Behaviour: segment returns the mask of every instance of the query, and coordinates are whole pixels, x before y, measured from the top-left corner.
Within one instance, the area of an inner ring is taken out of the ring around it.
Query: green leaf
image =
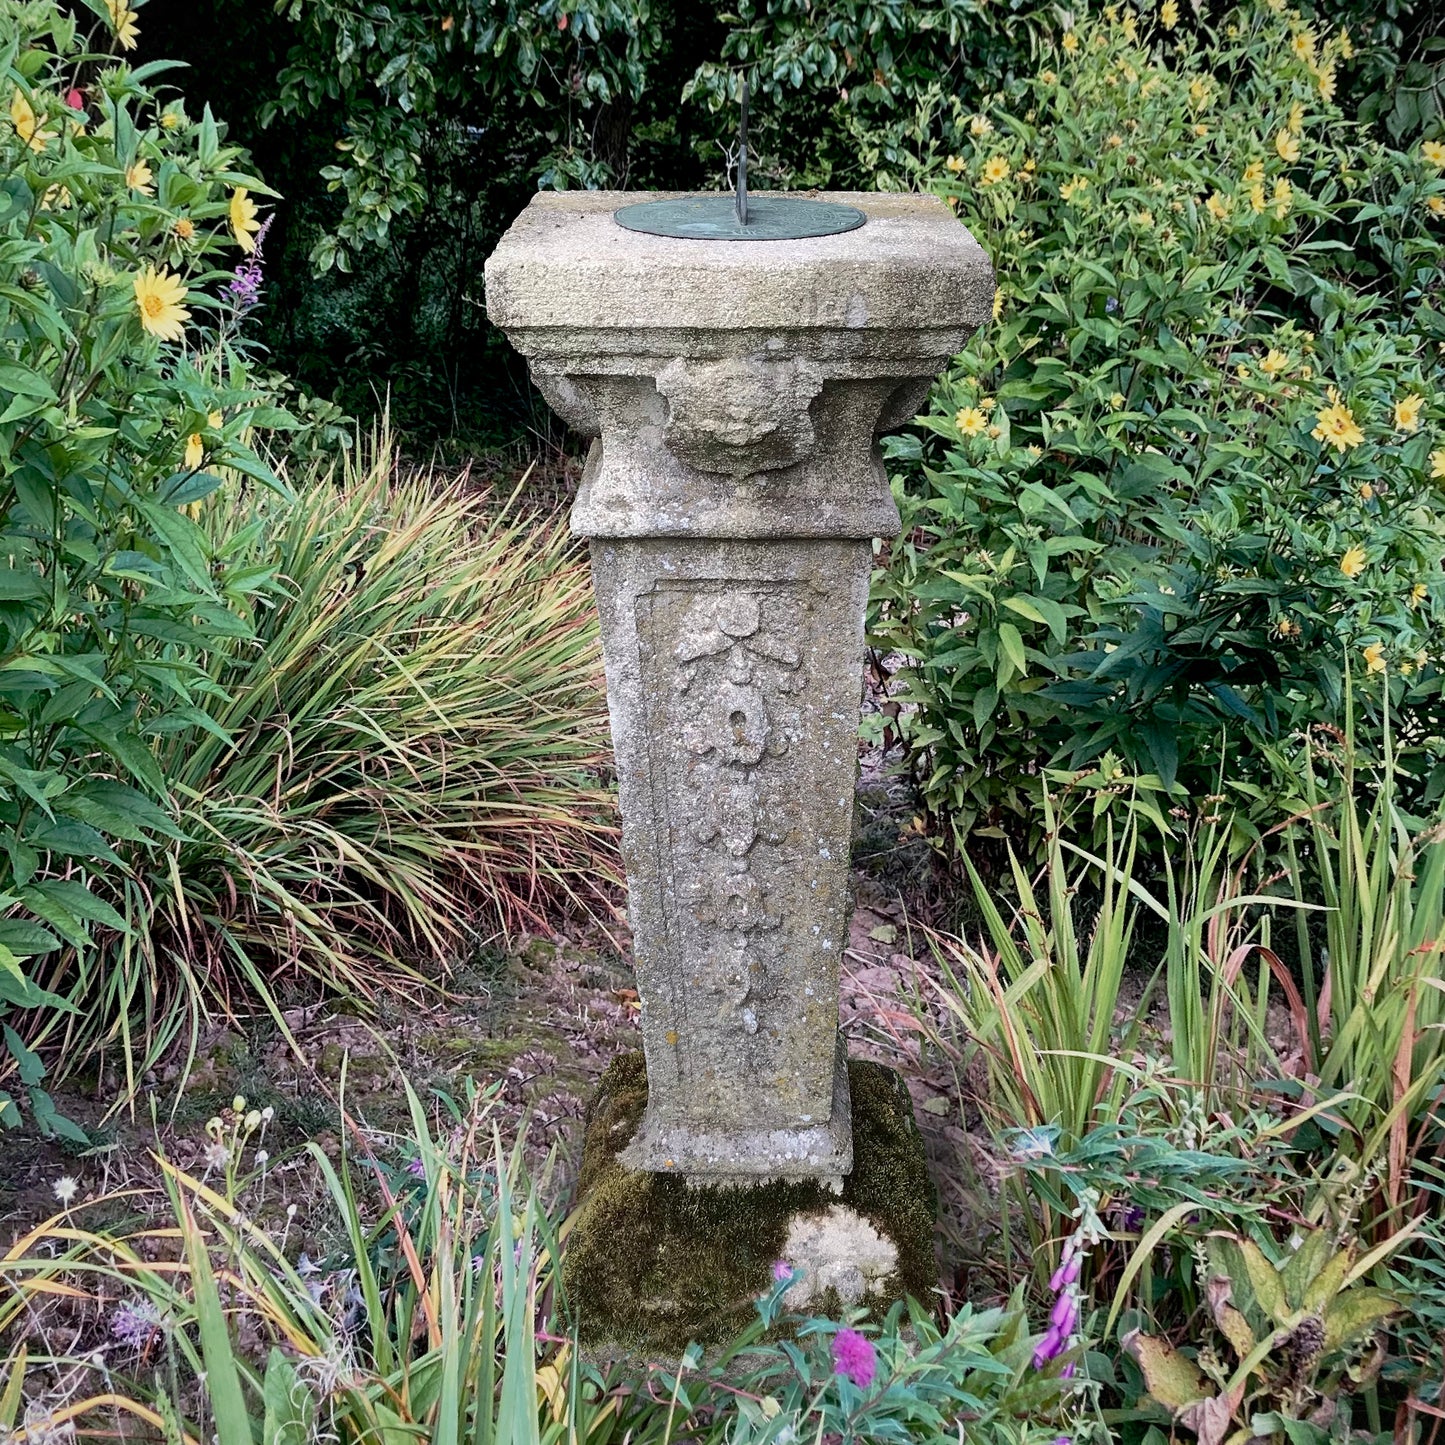
[[[1370,1333],[1386,1320],[1400,1312],[1401,1306],[1397,1299],[1383,1290],[1355,1285],[1344,1291],[1324,1313],[1325,1350],[1334,1351],[1353,1343]]]
[[[46,1138],[61,1138],[88,1148],[92,1141],[87,1133],[79,1126],[58,1111],[51,1096],[41,1088],[32,1087],[27,1091],[31,1112],[37,1126]]]
[[[999,622],[997,630],[999,643],[1005,656],[1013,665],[1019,674],[1027,675],[1027,660],[1023,640],[1017,627],[1007,622]]]
[[[20,1082],[28,1087],[40,1084],[44,1079],[46,1072],[44,1065],[37,1055],[27,1047],[16,1031],[8,1025],[3,1025],[3,1037],[10,1056],[15,1062]]]
[[[178,1195],[178,1211],[185,1253],[189,1265],[196,1318],[217,1445],[253,1445],[251,1423],[246,1408],[237,1361],[210,1262],[207,1243],[196,1222],[188,1201]]]
[[[1294,1311],[1288,1300],[1280,1274],[1254,1241],[1244,1238],[1237,1238],[1233,1241],[1242,1256],[1250,1286],[1260,1307],[1276,1325],[1284,1325],[1293,1317]]]
[[[55,401],[56,395],[48,380],[30,368],[12,360],[0,360],[0,391]]]
[[[261,1445],[305,1445],[310,1438],[311,1421],[314,1414],[314,1402],[310,1390],[301,1383],[292,1364],[280,1350],[273,1346],[267,1362],[263,1383],[264,1414]]]

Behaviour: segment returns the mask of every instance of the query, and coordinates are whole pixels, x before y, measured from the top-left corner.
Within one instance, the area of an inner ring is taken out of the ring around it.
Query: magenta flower
[[[784,1260],[779,1259],[772,1264],[772,1276],[775,1282],[780,1283],[791,1280],[794,1276],[794,1272],[791,1266]]]
[[[867,1388],[875,1378],[877,1362],[874,1346],[867,1338],[857,1331],[846,1327],[839,1330],[832,1341],[832,1356],[836,1373],[844,1376],[861,1388]]]

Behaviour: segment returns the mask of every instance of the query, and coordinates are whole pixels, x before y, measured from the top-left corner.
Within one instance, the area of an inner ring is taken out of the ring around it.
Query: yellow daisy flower
[[[1417,606],[1428,598],[1428,586],[1423,583],[1417,583],[1410,589],[1409,600],[1411,606]]]
[[[1250,187],[1249,197],[1252,210],[1258,214],[1263,213],[1267,207],[1263,184],[1257,182]]]
[[[1311,32],[1306,28],[1296,32],[1291,42],[1291,49],[1296,57],[1307,64],[1313,64],[1315,52],[1315,41]]]
[[[48,141],[55,138],[56,132],[43,130],[43,123],[22,91],[16,88],[10,108],[10,115],[17,136],[33,151],[42,151]]]
[[[162,340],[173,341],[182,338],[189,313],[183,304],[189,294],[182,279],[165,270],[148,265],[134,277],[133,283],[141,324],[146,331]]]
[[[1206,209],[1217,220],[1222,222],[1228,219],[1232,210],[1232,201],[1216,189],[1205,203]]]
[[[189,435],[186,443],[184,455],[184,468],[189,471],[195,471],[201,467],[204,457],[204,440],[201,433],[196,432]]]
[[[1276,218],[1282,220],[1291,208],[1292,202],[1292,188],[1290,183],[1287,179],[1280,177],[1275,182],[1272,197]]]
[[[1076,195],[1081,196],[1088,188],[1089,183],[1087,177],[1079,176],[1060,186],[1060,197],[1067,202],[1072,201]]]
[[[137,47],[138,27],[134,11],[130,7],[126,0],[105,0],[117,41],[123,49],[132,50]]]
[[[1344,553],[1339,562],[1339,570],[1349,579],[1353,580],[1363,572],[1367,564],[1367,556],[1364,548],[1358,545],[1353,545]]]
[[[1335,401],[1317,413],[1317,425],[1310,434],[1316,439],[1332,446],[1341,454],[1364,442],[1364,435],[1354,418],[1350,409],[1341,402]]]
[[[968,407],[959,410],[955,417],[955,423],[961,434],[966,437],[979,436],[987,431],[988,423],[984,412],[976,407]]]
[[[1353,58],[1355,52],[1348,28],[1342,27],[1338,38],[1338,42],[1341,58],[1348,61]]]
[[[991,134],[994,128],[991,122],[987,117],[980,115],[973,118],[970,123],[969,134],[975,138],[981,138]]]
[[[1264,164],[1262,160],[1256,159],[1248,163],[1242,175],[1242,181],[1247,184],[1261,182],[1264,178]]]
[[[1426,199],[1427,210],[1434,216],[1445,215],[1445,197],[1438,195],[1432,195]]]
[[[1298,133],[1302,131],[1304,126],[1304,112],[1302,103],[1296,101],[1291,107],[1287,119],[1286,128],[1292,132]]]
[[[1384,673],[1387,669],[1384,645],[1377,642],[1366,646],[1363,650],[1363,654],[1369,673]]]
[[[257,217],[257,208],[246,187],[237,187],[233,191],[229,209],[229,219],[233,234],[242,251],[250,255],[255,249],[255,236],[261,227]]]
[[[1165,0],[1160,9],[1160,22],[1164,29],[1171,30],[1175,28],[1179,19],[1179,11],[1177,0]]]
[[[1275,148],[1281,159],[1288,163],[1297,162],[1300,158],[1301,152],[1299,143],[1295,136],[1287,129],[1283,129],[1278,132],[1275,141]]]
[[[1429,459],[1431,464],[1430,477],[1436,480],[1445,480],[1445,447],[1432,452]]]
[[[966,164],[959,156],[951,155],[945,160],[945,168],[950,172],[956,174],[960,173],[966,168]]]
[[[1420,422],[1420,415],[1426,400],[1418,394],[1408,394],[1394,404],[1394,421],[1397,429],[1412,433],[1418,429]]]
[[[195,223],[188,217],[181,216],[173,222],[171,229],[176,238],[184,243],[190,241],[195,236]]]
[[[1279,376],[1290,367],[1290,359],[1287,354],[1277,349],[1271,348],[1260,364],[1260,370],[1271,377]]]
[[[1125,406],[1126,398],[1122,393],[1116,391],[1111,396],[1109,400],[1110,408],[1115,411],[1121,410]]]
[[[148,164],[144,159],[139,159],[126,170],[127,185],[132,189],[143,195],[149,196],[154,194],[153,179],[153,174]]]
[[[1057,83],[1058,79],[1057,73],[1050,69],[1046,69],[1040,73],[1040,80],[1047,85],[1053,85]]]
[[[1337,85],[1336,71],[1333,62],[1320,67],[1317,73],[1318,87],[1322,100],[1328,103],[1333,101],[1336,93]]]
[[[1069,31],[1064,34],[1061,43],[1063,48],[1066,53],[1072,54],[1078,51],[1080,41],[1074,31]]]
[[[1445,169],[1445,142],[1433,140],[1428,140],[1421,143],[1421,155],[1424,161],[1438,169]]]
[[[1002,156],[993,156],[984,165],[981,177],[981,185],[990,186],[1006,180],[1011,172],[1008,160]]]

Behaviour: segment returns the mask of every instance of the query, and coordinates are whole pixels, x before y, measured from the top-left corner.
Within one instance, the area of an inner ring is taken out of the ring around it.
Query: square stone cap
[[[625,205],[688,193],[579,191],[538,193],[513,223],[485,264],[486,302],[489,318],[503,330],[822,329],[970,332],[991,316],[995,277],[987,256],[941,198],[897,193],[810,192],[810,197],[857,207],[868,217],[865,225],[843,234],[791,240],[737,241],[665,237],[625,230],[612,214]]]

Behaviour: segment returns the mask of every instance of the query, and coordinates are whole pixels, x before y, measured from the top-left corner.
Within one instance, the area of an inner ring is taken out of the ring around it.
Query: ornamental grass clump
[[[1039,795],[1049,770],[1100,769],[1128,796],[1151,791],[1168,807],[1237,812],[1242,837],[1271,825],[1294,782],[1271,767],[1267,744],[1315,721],[1337,723],[1347,662],[1369,683],[1362,731],[1377,734],[1384,688],[1398,715],[1426,722],[1439,697],[1445,636],[1445,405],[1440,316],[1445,180],[1436,146],[1394,151],[1345,118],[1332,95],[1354,52],[1350,36],[1260,0],[1199,28],[1166,25],[1161,12],[1112,4],[1061,34],[1035,77],[978,117],[957,108],[934,128],[931,179],[988,251],[1000,280],[995,313],[940,386],[918,433],[891,444],[904,530],[875,586],[872,636],[895,693],[898,729],[937,833],[957,846],[976,828],[1040,845]],[[1417,797],[1445,746],[1436,727],[1402,725]]]
[[[93,1044],[116,1043],[127,1083],[208,1012],[268,1010],[284,1030],[275,992],[281,985],[348,990],[360,1001],[439,979],[483,939],[541,927],[570,908],[608,912],[616,876],[613,802],[604,781],[607,735],[598,641],[588,573],[559,519],[500,508],[478,488],[398,467],[390,437],[382,431],[358,447],[341,468],[310,479],[293,502],[244,496],[206,507],[199,521],[213,548],[244,572],[271,580],[243,635],[217,639],[209,653],[204,722],[170,731],[156,752],[177,804],[177,834],[164,849],[138,851],[117,905],[133,922],[133,941],[77,959],[68,987],[80,1014],[53,1020],[49,1041],[71,1055]]]
[[[92,1194],[29,1230],[0,1255],[0,1428],[15,1445],[114,1439],[117,1432],[196,1445],[301,1445],[311,1440],[553,1445],[562,1441],[648,1445],[684,1440],[732,1445],[968,1440],[1000,1445],[1046,1445],[1081,1414],[1076,1388],[1030,1365],[1035,1342],[1018,1292],[1001,1309],[959,1308],[942,1324],[930,1308],[911,1300],[874,1325],[782,1314],[787,1277],[757,1301],[753,1319],[705,1362],[697,1345],[659,1356],[625,1355],[609,1362],[579,1348],[558,1266],[568,1226],[545,1207],[550,1171],[534,1183],[500,1142],[502,1094],[467,1085],[427,1107],[408,1084],[409,1134],[401,1139],[359,1127],[343,1109],[333,1136],[265,1159],[239,1105],[206,1128],[228,1158],[204,1174],[158,1154],[156,1186]]]

